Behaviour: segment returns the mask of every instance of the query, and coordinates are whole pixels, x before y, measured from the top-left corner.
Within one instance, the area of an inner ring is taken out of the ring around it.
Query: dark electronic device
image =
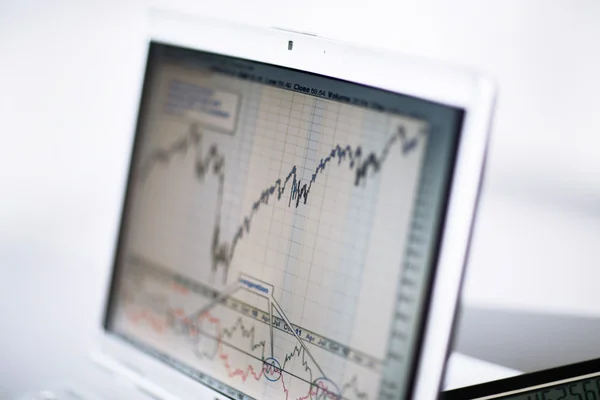
[[[489,399],[500,400],[600,400],[600,359],[583,362],[522,375],[515,377],[462,388],[444,392],[439,397],[443,400],[461,400],[472,399],[485,400]]]

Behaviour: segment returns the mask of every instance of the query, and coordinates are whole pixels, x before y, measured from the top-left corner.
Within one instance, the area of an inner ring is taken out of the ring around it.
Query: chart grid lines
[[[429,228],[427,218],[433,206],[414,200],[425,193],[419,183],[427,180],[424,158],[431,148],[427,121],[344,101],[337,95],[302,93],[278,79],[254,81],[246,77],[266,66],[253,65],[240,79],[225,72],[246,63],[240,59],[222,69],[182,68],[175,64],[159,65],[150,82],[150,106],[142,119],[145,138],[136,156],[127,225],[119,258],[120,287],[110,329],[151,348],[204,383],[239,400],[254,398],[296,400],[336,399],[374,400],[381,395],[390,355],[387,344],[391,337],[410,341],[411,320],[423,284],[421,251],[407,242],[429,247],[431,239],[418,233]]]

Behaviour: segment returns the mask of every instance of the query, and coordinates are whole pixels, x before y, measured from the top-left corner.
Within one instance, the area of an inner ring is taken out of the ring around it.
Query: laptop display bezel
[[[150,40],[306,71],[413,96],[463,109],[465,117],[462,124],[461,137],[456,155],[445,215],[442,219],[441,239],[438,245],[436,274],[432,278],[427,304],[427,316],[423,321],[413,376],[408,395],[420,398],[436,398],[441,381],[453,325],[456,305],[460,289],[474,212],[476,206],[487,141],[487,132],[493,105],[494,91],[491,84],[474,74],[412,58],[364,49],[315,37],[274,30],[228,24],[223,22],[158,13],[152,19]],[[158,360],[117,339],[106,330],[103,322],[97,359],[114,360],[142,377],[142,383],[146,380],[155,384],[176,398],[194,391],[200,395],[214,392],[179,373]],[[290,39],[294,41],[296,50],[290,52],[286,46]],[[107,306],[110,297],[107,289]],[[244,43],[254,43],[250,47]]]

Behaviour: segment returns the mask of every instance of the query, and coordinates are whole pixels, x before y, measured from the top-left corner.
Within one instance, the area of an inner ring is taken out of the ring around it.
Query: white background
[[[495,77],[501,89],[494,126],[490,160],[472,251],[464,297],[466,305],[600,316],[600,268],[596,268],[600,241],[600,93],[600,1],[494,0],[427,1],[373,0],[367,2],[332,0],[288,1],[275,0],[161,1],[153,5],[263,25],[272,25],[317,33],[324,36],[388,48],[478,68]],[[3,1],[0,9],[0,397],[68,373],[97,323],[115,236],[133,126],[132,121],[143,63],[145,13],[149,3],[139,1]]]

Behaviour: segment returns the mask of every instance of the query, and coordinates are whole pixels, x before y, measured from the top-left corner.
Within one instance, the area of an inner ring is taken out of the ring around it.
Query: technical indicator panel
[[[407,389],[420,343],[419,336],[435,261],[462,116],[461,110],[325,77],[217,55],[153,44],[150,53],[106,324],[108,330],[213,389],[235,399],[354,399],[401,398]]]

